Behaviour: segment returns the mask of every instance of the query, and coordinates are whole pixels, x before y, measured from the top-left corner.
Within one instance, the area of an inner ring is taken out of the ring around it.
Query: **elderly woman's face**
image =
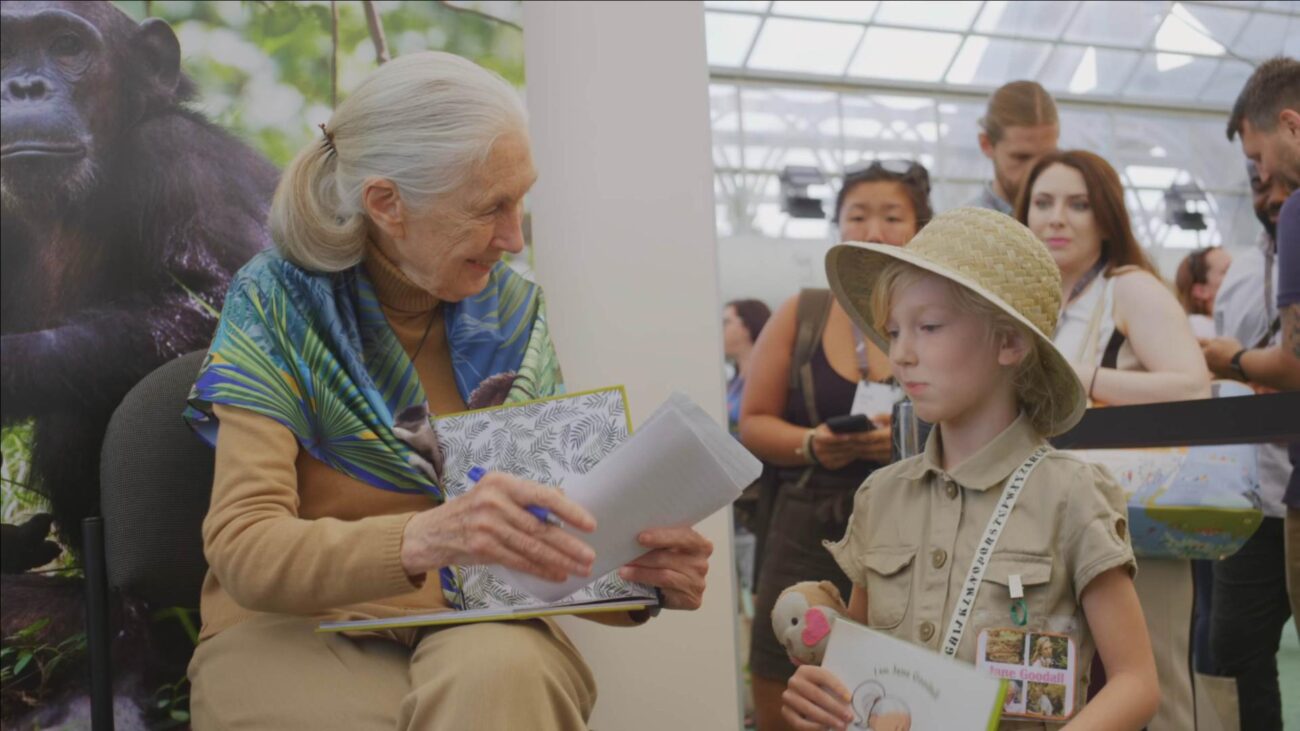
[[[513,131],[498,138],[485,161],[472,172],[465,184],[441,197],[426,211],[405,215],[398,230],[391,231],[379,245],[411,280],[443,301],[456,302],[481,292],[487,285],[491,269],[506,252],[517,253],[525,248],[522,230],[523,198],[537,178],[527,136]]]

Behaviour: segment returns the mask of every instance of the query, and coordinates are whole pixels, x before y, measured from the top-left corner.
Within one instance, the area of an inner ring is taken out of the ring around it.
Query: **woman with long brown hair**
[[[1109,163],[1092,152],[1073,150],[1053,153],[1038,159],[1027,174],[1015,215],[1044,242],[1061,271],[1063,306],[1053,341],[1073,364],[1092,401],[1113,406],[1206,398],[1211,394],[1205,363],[1181,306],[1150,263],[1133,234],[1119,176]],[[1194,728],[1193,701],[1188,649],[1193,597],[1191,566],[1187,559],[1141,559],[1136,585],[1150,633],[1160,681],[1161,705],[1149,728],[1154,731]]]

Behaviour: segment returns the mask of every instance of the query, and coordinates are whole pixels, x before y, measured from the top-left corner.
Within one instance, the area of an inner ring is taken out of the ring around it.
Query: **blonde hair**
[[[1039,352],[1043,345],[1039,337],[1029,328],[996,305],[956,282],[905,262],[892,261],[883,266],[871,293],[871,312],[875,321],[871,324],[878,333],[884,333],[895,294],[926,277],[935,277],[944,283],[955,307],[960,310],[973,313],[987,324],[990,342],[1018,333],[1027,346],[1024,356],[1014,369],[1012,380],[1018,406],[1027,415],[1035,429],[1042,434],[1048,434],[1070,405],[1056,402],[1045,365],[1049,361]]]
[[[487,157],[496,138],[507,132],[526,133],[526,115],[518,93],[502,77],[459,56],[440,52],[423,52],[401,56],[376,69],[335,111],[326,126],[328,139],[318,138],[308,143],[287,167],[274,195],[268,219],[274,242],[285,258],[305,269],[324,272],[341,271],[360,262],[368,235],[361,194],[367,181],[378,178],[392,181],[409,210],[426,210],[438,196],[459,187]]]
[[[1030,661],[1032,662],[1040,658],[1046,657],[1051,660],[1055,660],[1055,648],[1052,642],[1052,638],[1041,634],[1036,640],[1031,654]]]
[[[1059,119],[1054,99],[1041,85],[1033,81],[1014,81],[999,87],[990,98],[985,116],[978,121],[992,144],[1000,143],[1007,127],[1031,127],[1048,125],[1059,126]]]

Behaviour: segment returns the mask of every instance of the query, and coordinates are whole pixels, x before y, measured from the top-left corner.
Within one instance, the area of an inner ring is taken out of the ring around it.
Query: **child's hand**
[[[855,718],[850,703],[852,696],[840,681],[828,671],[818,666],[805,665],[798,668],[790,680],[782,697],[783,703],[782,714],[792,727],[801,731],[823,731],[828,728],[843,731]]]

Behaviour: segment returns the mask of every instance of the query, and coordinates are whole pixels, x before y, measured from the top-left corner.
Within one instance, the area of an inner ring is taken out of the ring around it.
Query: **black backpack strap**
[[[800,292],[797,311],[797,321],[798,325],[788,384],[790,395],[800,394],[805,402],[806,411],[812,424],[817,424],[821,422],[815,406],[815,394],[811,364],[812,357],[821,341],[830,311],[832,295],[828,289],[804,289]]]
[[[1120,350],[1126,340],[1126,336],[1117,329],[1115,329],[1106,347],[1099,367],[1113,369],[1117,368],[1118,356]]]
[[[1254,347],[1257,349],[1267,347],[1280,330],[1281,324],[1281,319],[1280,314],[1274,318],[1270,326],[1266,332]]]

